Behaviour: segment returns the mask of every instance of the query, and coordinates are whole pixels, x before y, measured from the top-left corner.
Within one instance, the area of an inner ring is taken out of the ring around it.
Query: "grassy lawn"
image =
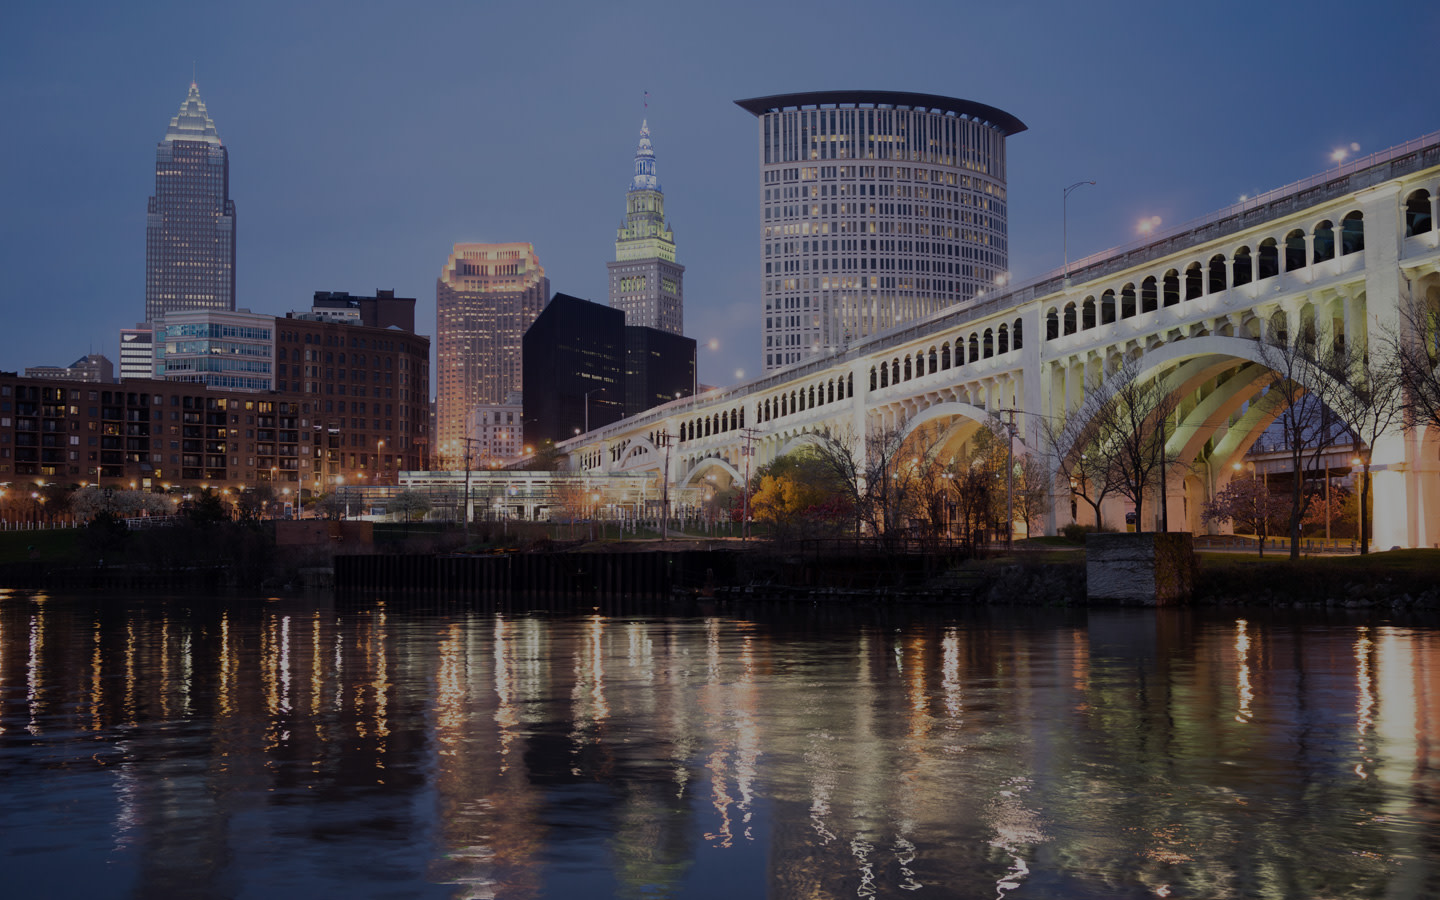
[[[1342,575],[1365,572],[1403,573],[1417,575],[1432,575],[1440,583],[1440,549],[1413,549],[1370,553],[1366,555],[1320,556],[1303,556],[1292,564],[1287,550],[1268,550],[1263,559],[1254,553],[1196,552],[1202,566],[1219,569],[1264,566],[1294,566],[1313,571],[1327,571]]]
[[[32,547],[37,558],[46,561],[62,561],[73,558],[81,532],[77,529],[52,529],[32,531],[10,531],[0,532],[0,564],[30,560]]]

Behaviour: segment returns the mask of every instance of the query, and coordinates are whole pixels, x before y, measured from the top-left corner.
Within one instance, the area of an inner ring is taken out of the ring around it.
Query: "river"
[[[7,897],[867,898],[1363,898],[1440,896],[1440,629],[1336,614],[1113,610],[686,609],[685,614],[513,611],[459,603],[336,602],[323,599],[82,598],[0,591],[0,865]]]

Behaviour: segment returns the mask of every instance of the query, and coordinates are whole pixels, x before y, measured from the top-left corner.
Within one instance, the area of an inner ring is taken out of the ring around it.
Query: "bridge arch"
[[[678,487],[688,487],[705,475],[716,469],[727,474],[734,485],[743,483],[743,475],[738,471],[724,458],[713,456],[708,456],[700,459],[678,480]]]
[[[961,401],[950,401],[927,407],[904,423],[901,438],[902,443],[910,441],[920,430],[938,422],[945,426],[937,445],[942,447],[957,446],[963,443],[988,421],[994,420],[994,416],[983,408]]]
[[[618,472],[631,469],[645,467],[647,463],[640,462],[638,458],[643,457],[653,460],[653,465],[658,468],[661,464],[658,449],[646,436],[641,435],[631,439],[614,466]]]

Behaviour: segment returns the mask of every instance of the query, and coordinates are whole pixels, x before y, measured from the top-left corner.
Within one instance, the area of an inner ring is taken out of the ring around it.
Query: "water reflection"
[[[20,892],[144,896],[312,896],[348,893],[475,898],[776,896],[1373,897],[1440,894],[1440,632],[1392,625],[1127,612],[979,614],[964,619],[860,622],[819,615],[794,618],[543,616],[456,609],[439,614],[374,605],[351,610],[284,602],[85,601],[14,595],[0,601],[0,856]]]

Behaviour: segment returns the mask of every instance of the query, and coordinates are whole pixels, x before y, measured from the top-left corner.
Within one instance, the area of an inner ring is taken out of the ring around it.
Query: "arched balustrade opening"
[[[1226,260],[1223,255],[1217,254],[1210,259],[1208,265],[1208,293],[1219,293],[1225,291],[1227,287],[1226,278]]]
[[[1333,259],[1335,255],[1335,237],[1332,222],[1325,220],[1315,227],[1313,243],[1313,262],[1318,263]]]
[[[1187,267],[1185,275],[1185,292],[1184,299],[1188,301],[1200,298],[1203,294],[1203,275],[1201,266],[1199,262],[1193,262]]]
[[[1273,277],[1279,274],[1279,253],[1276,241],[1272,238],[1267,238],[1259,245],[1257,264],[1256,280],[1262,280]]]
[[[1249,247],[1242,246],[1237,250],[1233,259],[1233,275],[1232,279],[1233,285],[1237,287],[1251,282],[1253,277],[1251,256]]]
[[[1341,256],[1363,251],[1364,247],[1364,233],[1363,214],[1359,210],[1348,213],[1343,219],[1341,225]]]
[[[1431,232],[1433,225],[1433,218],[1430,193],[1424,189],[1420,189],[1411,193],[1407,198],[1405,204],[1405,236],[1410,237]]]

